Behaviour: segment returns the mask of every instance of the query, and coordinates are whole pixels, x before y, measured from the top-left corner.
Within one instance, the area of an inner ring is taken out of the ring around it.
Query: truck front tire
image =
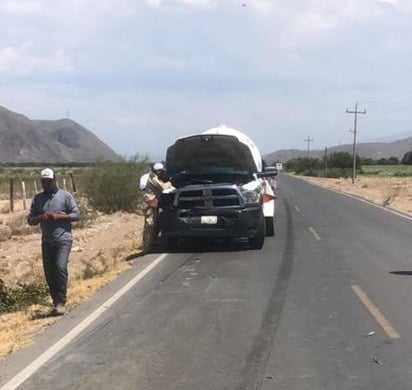
[[[266,230],[265,223],[265,219],[262,213],[258,223],[257,232],[255,236],[251,238],[249,238],[249,244],[252,250],[253,249],[260,249],[263,247],[264,243]]]
[[[265,217],[266,233],[266,235],[267,237],[271,237],[275,235],[274,218],[275,217]]]

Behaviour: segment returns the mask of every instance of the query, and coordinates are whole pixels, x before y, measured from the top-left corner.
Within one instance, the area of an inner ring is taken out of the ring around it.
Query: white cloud
[[[152,69],[164,69],[183,70],[187,68],[187,63],[186,65],[185,61],[170,57],[164,56],[158,56],[154,57],[150,57],[142,59],[141,63],[145,66]]]
[[[158,8],[162,4],[162,0],[147,0],[147,4],[152,7]]]
[[[45,73],[49,72],[68,73],[73,71],[73,68],[63,50],[58,50],[46,56],[33,55],[29,53],[27,46],[23,46],[19,47],[7,47],[0,49],[0,74],[4,74],[28,76],[34,73]]]
[[[28,0],[27,1],[23,0],[5,0],[7,1],[2,1],[0,5],[0,9],[4,10],[6,13],[13,14],[26,14],[39,13],[43,9],[41,1]]]
[[[333,119],[337,111],[346,119],[345,107],[358,100],[364,103],[375,94],[399,89],[412,90],[408,66],[411,62],[409,37],[411,33],[410,14],[412,0],[105,0],[68,0],[64,2],[48,0],[0,0],[0,103],[24,114],[33,114],[37,117],[63,116],[68,107],[73,118],[103,137],[120,152],[133,151],[150,152],[163,146],[165,128],[172,139],[181,129],[204,129],[222,122],[245,129],[259,129],[250,135],[262,144],[272,129],[280,129],[276,146],[285,146],[300,130],[321,142],[319,130],[330,127],[319,112],[319,107]],[[304,137],[298,133],[296,146],[300,146]],[[364,123],[372,123],[374,116],[368,115]],[[384,128],[384,120],[375,126]],[[136,136],[131,143],[128,134]]]
[[[198,8],[205,8],[209,7],[213,5],[218,1],[214,0],[146,0],[148,5],[157,8],[168,5],[168,6],[173,5],[177,5],[177,6],[181,5],[189,7]]]
[[[255,8],[260,11],[267,12],[273,9],[274,4],[272,0],[256,0],[252,1],[244,1],[243,4],[245,4],[247,6],[251,5]]]

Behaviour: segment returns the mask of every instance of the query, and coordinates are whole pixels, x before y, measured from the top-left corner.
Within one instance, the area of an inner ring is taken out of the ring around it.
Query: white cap
[[[54,179],[54,173],[52,169],[48,168],[42,170],[40,175],[41,177],[41,179]]]
[[[159,170],[163,170],[165,169],[163,164],[159,162],[154,164],[153,169],[154,171]]]

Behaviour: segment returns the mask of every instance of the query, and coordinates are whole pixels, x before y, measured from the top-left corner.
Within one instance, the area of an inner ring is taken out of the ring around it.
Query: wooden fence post
[[[10,212],[13,212],[14,210],[14,180],[12,177],[10,180]]]
[[[38,193],[37,180],[34,180],[34,189],[36,195]]]
[[[76,185],[74,180],[73,175],[71,172],[70,175],[72,185],[73,193],[76,193],[77,192],[76,187]]]
[[[23,181],[21,182],[22,190],[22,198],[23,210],[26,210],[27,209],[26,202],[26,189],[25,182]]]
[[[63,177],[63,189],[66,190],[67,190],[67,186],[66,179],[67,178]]]

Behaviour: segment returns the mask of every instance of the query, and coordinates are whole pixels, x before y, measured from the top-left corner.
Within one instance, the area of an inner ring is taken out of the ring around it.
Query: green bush
[[[304,170],[301,174],[304,176],[318,177],[319,175],[319,171],[312,169],[306,169],[308,170]]]
[[[15,288],[7,287],[2,279],[0,279],[0,313],[5,313],[19,311],[24,309],[33,304],[47,304],[49,295],[47,286],[42,283],[37,284],[35,283],[29,284],[19,283]]]
[[[117,211],[126,211],[128,212],[135,211],[140,201],[141,194],[138,188],[138,180],[142,174],[148,171],[149,167],[146,158],[142,158],[137,155],[128,160],[118,163],[107,162],[103,163],[98,163],[85,171],[80,179],[80,191],[88,200],[89,205],[96,210],[106,213],[113,213]]]
[[[286,164],[285,165],[285,169],[288,171],[292,171],[296,173],[297,174],[303,174],[317,171],[317,170],[321,169],[322,165],[321,161],[319,159],[313,158],[300,157],[295,159],[288,160]],[[309,176],[311,175],[306,175]]]
[[[328,155],[327,160],[327,165],[329,168],[333,168],[350,169],[353,167],[353,155],[349,153],[345,152],[335,152]],[[361,161],[358,155],[356,157],[356,165],[357,169],[359,169],[361,165]]]

